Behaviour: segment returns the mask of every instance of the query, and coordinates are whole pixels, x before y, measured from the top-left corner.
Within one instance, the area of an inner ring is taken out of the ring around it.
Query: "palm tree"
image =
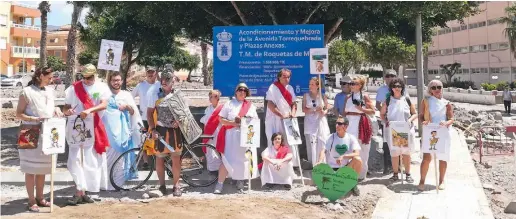
[[[79,23],[78,20],[82,11],[86,4],[86,2],[73,1],[68,3],[73,5],[73,10],[70,31],[69,29],[67,44],[66,76],[65,86],[68,87],[74,80],[74,75],[76,60],[77,31]]]
[[[47,1],[41,1],[38,7],[41,13],[41,29],[40,50],[40,65],[37,67],[43,67],[47,66],[47,57],[46,53],[47,37],[47,15],[49,11],[50,13],[50,3]]]
[[[205,42],[201,41],[200,45],[201,47],[201,53],[202,69],[202,73],[204,76],[204,85],[207,86],[212,84],[213,80],[213,76],[208,70],[208,63],[207,50],[208,44]]]
[[[514,6],[508,7],[505,10],[507,14],[507,17],[505,17],[501,18],[501,22],[506,24],[508,26],[504,29],[504,33],[507,37],[509,41],[510,50],[513,54],[516,59],[516,5],[512,5]]]

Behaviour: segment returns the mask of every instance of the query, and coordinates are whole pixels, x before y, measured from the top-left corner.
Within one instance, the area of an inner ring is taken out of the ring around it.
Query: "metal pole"
[[[417,18],[416,19],[416,68],[418,83],[417,95],[418,99],[418,112],[422,112],[423,108],[423,106],[419,103],[421,103],[424,97],[424,83],[423,66],[422,39],[422,27],[421,14],[418,14]],[[422,122],[419,118],[418,121],[418,128],[419,136],[422,136]]]
[[[25,55],[25,45],[26,41],[25,36],[24,34],[22,38],[23,40],[23,46],[22,50],[23,58],[22,60],[23,64],[22,62],[23,66],[23,70],[26,74],[27,71],[26,70]],[[23,25],[25,25],[26,21],[26,17],[24,15]]]

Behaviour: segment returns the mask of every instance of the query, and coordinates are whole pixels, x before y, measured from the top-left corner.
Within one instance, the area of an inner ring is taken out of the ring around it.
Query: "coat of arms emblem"
[[[217,36],[216,36],[218,40],[217,45],[217,57],[222,61],[227,61],[231,58],[232,52],[232,44],[231,42],[232,34],[224,30],[223,32],[217,34]]]

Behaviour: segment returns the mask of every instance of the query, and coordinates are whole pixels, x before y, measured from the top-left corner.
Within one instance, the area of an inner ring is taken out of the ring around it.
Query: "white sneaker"
[[[221,183],[217,182],[215,187],[214,194],[221,194],[223,189],[223,183]]]

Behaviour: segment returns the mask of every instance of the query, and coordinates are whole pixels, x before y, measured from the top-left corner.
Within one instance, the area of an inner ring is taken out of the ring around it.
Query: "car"
[[[18,74],[11,77],[7,78],[1,80],[1,86],[10,86],[23,87],[27,86],[28,83],[31,79],[31,77],[26,74]]]
[[[0,77],[0,81],[6,78],[8,78],[8,76],[1,74]]]

